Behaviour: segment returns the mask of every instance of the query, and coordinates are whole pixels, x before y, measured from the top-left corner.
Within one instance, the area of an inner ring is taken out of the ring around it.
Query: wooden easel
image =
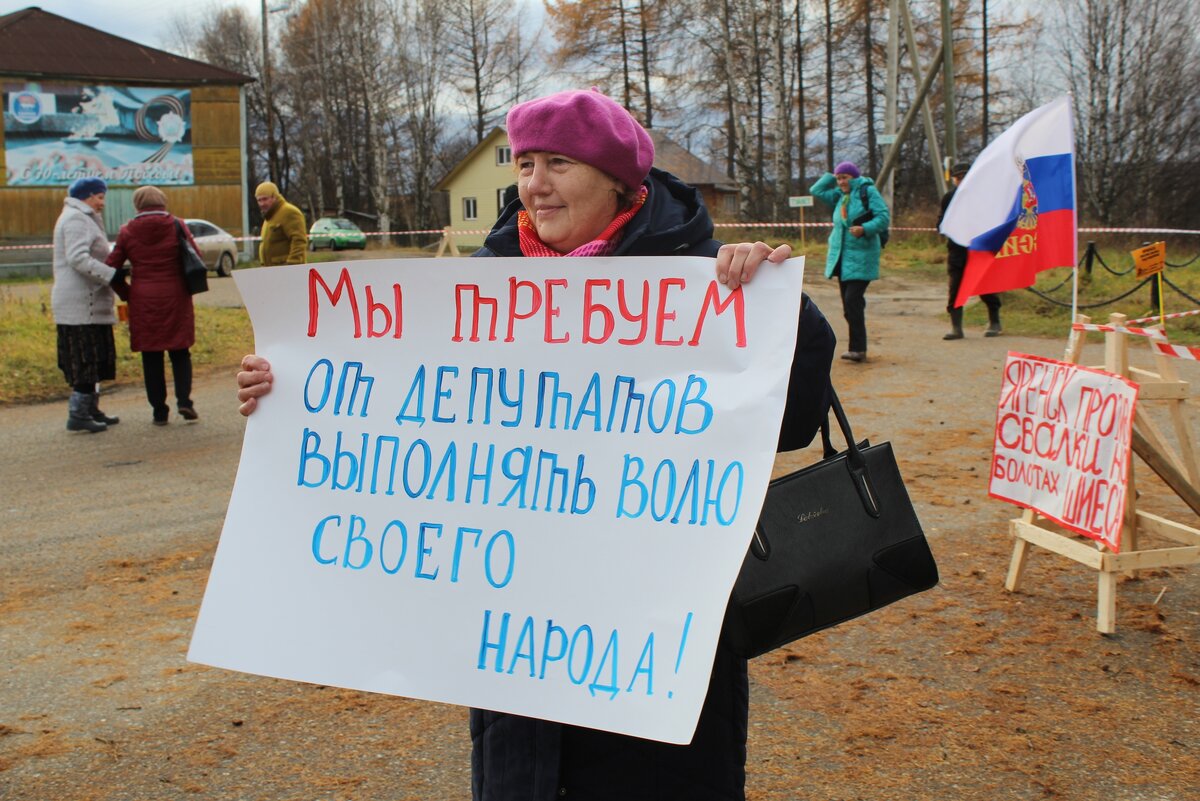
[[[1097,631],[1107,634],[1116,632],[1116,589],[1118,573],[1135,576],[1137,570],[1200,563],[1200,530],[1138,509],[1134,477],[1134,461],[1130,458],[1125,510],[1120,540],[1122,553],[1115,553],[1099,543],[1081,537],[1030,509],[1009,523],[1015,542],[1005,587],[1014,592],[1021,583],[1030,543],[1055,552],[1098,571]],[[1105,364],[1097,368],[1128,378],[1140,385],[1133,426],[1132,451],[1194,511],[1200,516],[1200,475],[1183,405],[1189,394],[1189,383],[1179,379],[1174,360],[1154,350],[1157,374],[1128,365],[1128,334],[1124,331],[1126,315],[1111,314],[1108,324],[1117,330],[1105,331]],[[1177,455],[1148,414],[1145,402],[1166,402],[1180,451]],[[1073,331],[1063,360],[1078,365],[1086,335],[1085,331]],[[1151,534],[1176,542],[1179,546],[1138,550],[1141,533]],[[1078,315],[1078,323],[1090,323],[1088,316]]]
[[[450,226],[443,227],[443,234],[434,258],[441,258],[443,254],[448,252],[453,256],[459,256],[460,253],[454,238],[455,234]]]

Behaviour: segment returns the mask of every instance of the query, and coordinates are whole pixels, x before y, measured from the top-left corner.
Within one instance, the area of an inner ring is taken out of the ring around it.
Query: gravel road
[[[986,478],[999,372],[1006,349],[1060,357],[1064,341],[1010,337],[943,342],[942,288],[885,278],[868,294],[872,361],[862,366],[836,360],[835,380],[859,436],[892,440],[943,574],[939,588],[753,662],[749,794],[752,799],[1007,801],[1011,799],[1186,801],[1200,797],[1200,592],[1197,567],[1153,571],[1119,584],[1118,634],[1104,637],[1094,631],[1095,575],[1046,551],[1034,553],[1022,593],[1002,589],[1012,543],[1005,526],[1014,509],[986,497]],[[3,488],[0,585],[0,799],[43,801],[249,800],[370,801],[466,799],[470,793],[465,709],[256,677],[189,664],[184,657],[236,472],[243,428],[232,393],[233,368],[197,381],[198,423],[153,427],[144,397],[136,386],[105,395],[103,408],[123,421],[104,435],[69,435],[64,429],[65,403],[0,408],[0,484]],[[1196,526],[1195,516],[1149,479],[1139,481],[1143,507]],[[835,287],[816,277],[809,287],[844,338]],[[238,304],[233,281],[215,278],[202,303]],[[816,457],[812,450],[778,459],[780,473]]]

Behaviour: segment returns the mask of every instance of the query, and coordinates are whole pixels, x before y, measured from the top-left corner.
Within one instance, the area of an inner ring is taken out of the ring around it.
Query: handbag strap
[[[848,471],[863,504],[865,511],[872,517],[878,518],[881,514],[878,497],[873,484],[865,457],[854,437],[850,424],[834,388],[830,385],[830,408],[836,419],[847,444],[846,455]],[[829,435],[828,413],[821,426],[822,440],[826,459],[835,454]]]

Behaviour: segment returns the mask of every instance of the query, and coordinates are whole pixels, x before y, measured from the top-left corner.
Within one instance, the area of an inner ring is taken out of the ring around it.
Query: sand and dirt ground
[[[861,366],[837,360],[834,378],[859,436],[892,441],[943,575],[940,587],[861,620],[816,635],[753,662],[748,797],[824,801],[1000,801],[1028,799],[1192,801],[1200,791],[1200,568],[1155,570],[1119,584],[1117,634],[1105,637],[1095,631],[1096,575],[1062,557],[1035,551],[1021,593],[1004,592],[1013,508],[988,498],[986,480],[1000,367],[1007,349],[1059,357],[1064,340],[979,336],[945,344],[942,288],[885,277],[868,293],[871,361]],[[63,429],[65,403],[0,408],[0,546],[0,799],[11,801],[151,801],[179,799],[226,801],[437,801],[469,798],[469,749],[464,708],[255,677],[189,664],[184,657],[236,471],[244,421],[236,414],[231,369],[199,379],[195,394],[200,423],[154,428],[139,387],[106,395],[105,409],[123,421],[104,435],[69,436]],[[1142,507],[1195,526],[1196,517],[1152,479],[1139,482]],[[835,288],[817,276],[808,285],[844,339]],[[238,303],[231,281],[217,279],[206,303]],[[779,473],[817,458],[811,450],[778,458]],[[1099,344],[1088,347],[1091,364],[1100,362]],[[1187,362],[1183,378],[1200,378]]]

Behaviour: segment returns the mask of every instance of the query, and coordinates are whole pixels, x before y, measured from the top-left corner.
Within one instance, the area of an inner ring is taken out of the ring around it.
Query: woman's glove
[[[114,274],[110,280],[109,284],[120,299],[127,301],[129,293],[129,287],[127,283],[127,279],[130,274],[129,268],[123,265],[116,268]]]

